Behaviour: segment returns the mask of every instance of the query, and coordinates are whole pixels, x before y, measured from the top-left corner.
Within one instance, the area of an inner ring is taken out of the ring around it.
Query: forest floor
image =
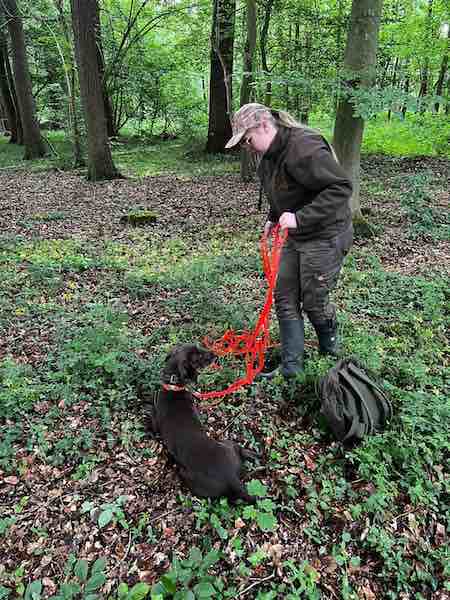
[[[448,365],[446,298],[450,268],[449,216],[449,159],[366,156],[363,161],[361,203],[369,226],[358,231],[336,295],[346,353],[358,355],[382,380],[394,403],[395,414],[390,430],[355,447],[345,448],[333,441],[320,416],[315,390],[316,380],[334,364],[319,356],[311,329],[307,330],[308,357],[305,375],[290,388],[280,381],[252,385],[201,414],[210,435],[235,439],[262,455],[245,477],[262,496],[255,508],[201,500],[188,494],[160,443],[144,433],[144,405],[158,388],[160,370],[168,350],[176,343],[219,337],[227,328],[250,328],[265,298],[257,243],[265,217],[257,208],[257,184],[243,184],[235,174],[191,178],[169,175],[92,184],[76,173],[57,171],[35,173],[1,170],[0,180],[0,597],[59,598],[145,598],[153,585],[153,597],[196,598],[355,598],[448,599],[448,502],[449,476],[445,461],[448,444],[449,401],[445,390]],[[240,364],[221,359],[221,370],[202,374],[199,385],[204,390],[224,388],[239,375]],[[121,216],[140,208],[156,212],[156,224],[134,228],[121,224]]]

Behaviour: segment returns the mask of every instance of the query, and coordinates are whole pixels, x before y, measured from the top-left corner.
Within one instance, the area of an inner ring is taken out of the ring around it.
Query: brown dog
[[[153,431],[160,434],[163,442],[170,454],[180,467],[180,474],[192,492],[197,496],[214,498],[226,495],[232,503],[238,499],[253,503],[256,499],[248,494],[240,480],[240,474],[243,459],[257,456],[256,454],[243,448],[231,441],[217,442],[208,437],[199,420],[193,396],[184,386],[190,382],[196,382],[198,370],[207,366],[215,360],[215,354],[191,344],[186,344],[175,348],[167,357],[162,373],[162,388],[156,400],[152,411],[151,424]]]

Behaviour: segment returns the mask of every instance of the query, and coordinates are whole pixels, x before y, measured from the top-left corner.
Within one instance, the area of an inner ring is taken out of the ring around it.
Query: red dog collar
[[[163,383],[162,388],[167,391],[173,391],[177,392],[182,391],[186,391],[187,388],[183,386],[178,386],[173,384],[169,384]],[[200,397],[201,393],[199,392],[194,391],[190,392],[194,397]]]
[[[169,384],[163,383],[162,386],[162,388],[168,391],[184,391],[186,388],[183,386],[178,386],[173,384]]]

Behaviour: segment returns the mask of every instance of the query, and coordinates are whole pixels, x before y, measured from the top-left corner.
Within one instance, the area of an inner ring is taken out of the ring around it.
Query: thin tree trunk
[[[418,100],[420,113],[425,113],[425,107],[421,101],[428,93],[430,64],[429,58],[425,57],[424,63],[421,69],[421,74],[420,87],[418,96]],[[427,30],[427,34],[430,38],[432,35],[432,22],[433,4],[433,0],[428,0]]]
[[[292,57],[292,47],[293,43],[292,26],[291,21],[289,24],[287,46],[291,50],[284,57],[284,71],[288,72],[293,70]],[[291,91],[289,83],[289,80],[286,80],[284,87],[284,94],[285,98],[284,102],[285,110],[289,112],[291,109]]]
[[[408,69],[409,69],[409,60],[407,60],[405,65],[406,73],[404,85],[404,93],[408,95],[410,88],[410,77]],[[407,110],[407,106],[406,102],[405,102],[402,107],[402,116],[403,120],[405,119]]]
[[[21,17],[20,17],[16,0],[1,0],[11,39],[13,62],[14,80],[19,108],[20,118],[23,129],[23,140],[25,149],[24,160],[38,158],[44,156],[46,152],[45,144],[41,136],[38,121],[36,115],[36,109],[34,99],[32,93],[32,85],[27,60],[25,39]]]
[[[75,91],[76,87],[76,79],[75,58],[72,51],[72,37],[66,19],[64,12],[63,0],[54,0],[55,5],[58,12],[58,16],[61,28],[68,48],[70,49],[67,62],[61,52],[61,57],[64,63],[64,70],[66,74],[66,84],[68,100],[68,114],[69,126],[72,132],[73,156],[73,167],[78,168],[86,165],[83,156],[81,141],[81,134],[78,120]]]
[[[24,145],[23,128],[21,120],[19,105],[16,92],[14,78],[9,58],[6,55],[5,65],[9,89],[11,93],[11,97],[13,102],[16,116],[17,132],[17,145]]]
[[[240,106],[249,102],[251,94],[251,85],[253,81],[253,66],[256,43],[256,19],[256,0],[246,0],[246,41],[244,46],[243,67],[243,78],[240,93]]]
[[[6,39],[0,30],[0,96],[4,108],[10,134],[10,143],[18,143],[18,124],[17,122],[19,118],[15,108],[13,99],[9,85],[7,71],[5,65],[8,60],[6,41]]]
[[[388,56],[385,62],[382,74],[379,80],[380,82],[380,87],[383,89],[385,86],[389,71],[391,63],[391,58],[389,57]]]
[[[211,43],[211,58],[209,112],[208,137],[206,151],[213,154],[224,152],[226,143],[232,134],[231,126],[233,57],[234,31],[236,0],[215,0],[214,4]]]
[[[270,79],[270,72],[267,60],[267,41],[271,15],[274,3],[274,0],[267,0],[263,23],[260,36],[260,41],[261,63],[263,73],[266,78],[265,97],[264,104],[270,108],[272,99],[272,83]]]
[[[300,119],[303,123],[308,124],[309,118],[309,113],[311,106],[311,100],[310,96],[309,87],[307,87],[304,94],[302,94],[302,102],[301,106]],[[312,41],[311,37],[311,32],[307,31],[305,34],[306,39],[305,52],[305,59],[303,62],[303,66],[304,74],[305,78],[310,79],[310,65],[311,47]]]
[[[447,102],[445,110],[445,114],[448,115],[450,114],[450,103],[448,102]],[[450,95],[450,77],[447,82],[447,94]]]
[[[353,0],[352,4],[351,19],[347,40],[344,64],[344,69],[353,74],[353,78],[347,81],[346,85],[349,91],[353,88],[368,88],[374,80],[379,31],[383,0]],[[349,175],[353,183],[353,194],[350,202],[353,213],[357,216],[361,215],[359,192],[360,192],[360,157],[364,126],[364,119],[354,116],[354,106],[350,97],[346,95],[340,99],[336,117],[334,132],[334,144],[337,155],[342,165]]]
[[[112,179],[120,176],[113,163],[107,132],[102,89],[97,57],[96,30],[95,24],[97,8],[97,0],[71,0],[72,20],[75,43],[75,51],[78,69],[81,97],[87,132],[88,152],[88,179],[95,181],[103,179]]]
[[[397,57],[396,56],[393,71],[392,81],[391,84],[394,88],[397,82],[397,75],[399,62],[399,58]],[[390,105],[388,112],[388,121],[392,120],[391,119],[392,108]]]
[[[100,14],[98,2],[96,4],[97,8],[95,18],[96,45],[98,66],[101,79],[101,84],[104,107],[108,136],[113,137],[117,135],[117,123],[114,119],[114,114],[107,87],[105,75],[105,64],[102,40]]]
[[[435,88],[436,94],[438,96],[443,96],[443,91],[444,83],[446,75],[448,68],[449,57],[448,48],[447,44],[446,50],[442,59],[438,77]],[[436,113],[439,112],[440,103],[436,101],[435,105],[435,109]],[[450,39],[450,26],[447,33],[447,39]]]
[[[427,56],[424,61],[423,67],[421,68],[420,87],[418,95],[418,100],[421,113],[425,112],[425,109],[421,100],[423,98],[427,95],[428,91],[429,64],[429,60]]]
[[[240,94],[240,107],[248,103],[251,98],[251,86],[253,79],[253,64],[256,45],[257,27],[257,21],[256,0],[246,0],[246,40],[244,48],[243,67],[244,71]],[[243,181],[249,181],[253,179],[255,174],[255,161],[252,154],[241,148],[240,174]]]
[[[300,67],[300,24],[298,20],[296,20],[295,27],[295,50],[294,54],[295,60],[295,69],[298,71]],[[296,90],[294,100],[294,106],[296,115],[300,114],[300,101],[299,86],[296,86]]]
[[[338,105],[341,92],[341,55],[342,35],[343,25],[342,27],[343,15],[343,11],[342,0],[337,0],[337,4],[338,12],[337,18],[336,45],[337,66],[336,73],[336,78],[334,95],[333,102],[333,107],[337,110]]]

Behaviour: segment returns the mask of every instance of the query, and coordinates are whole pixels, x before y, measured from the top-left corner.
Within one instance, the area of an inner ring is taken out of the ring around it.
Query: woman
[[[274,297],[280,331],[281,353],[281,367],[262,376],[272,378],[280,371],[284,377],[291,378],[303,371],[304,335],[303,312],[307,315],[317,333],[321,353],[337,355],[337,323],[335,306],[330,303],[329,295],[336,285],[343,261],[352,244],[353,232],[349,200],[353,189],[348,176],[337,161],[333,149],[319,133],[298,123],[287,113],[272,110],[260,104],[252,103],[242,106],[232,119],[233,136],[225,147],[230,148],[240,143],[261,157],[257,172],[269,201],[270,208],[264,231],[268,236],[276,223],[289,232],[281,257],[280,267]]]

